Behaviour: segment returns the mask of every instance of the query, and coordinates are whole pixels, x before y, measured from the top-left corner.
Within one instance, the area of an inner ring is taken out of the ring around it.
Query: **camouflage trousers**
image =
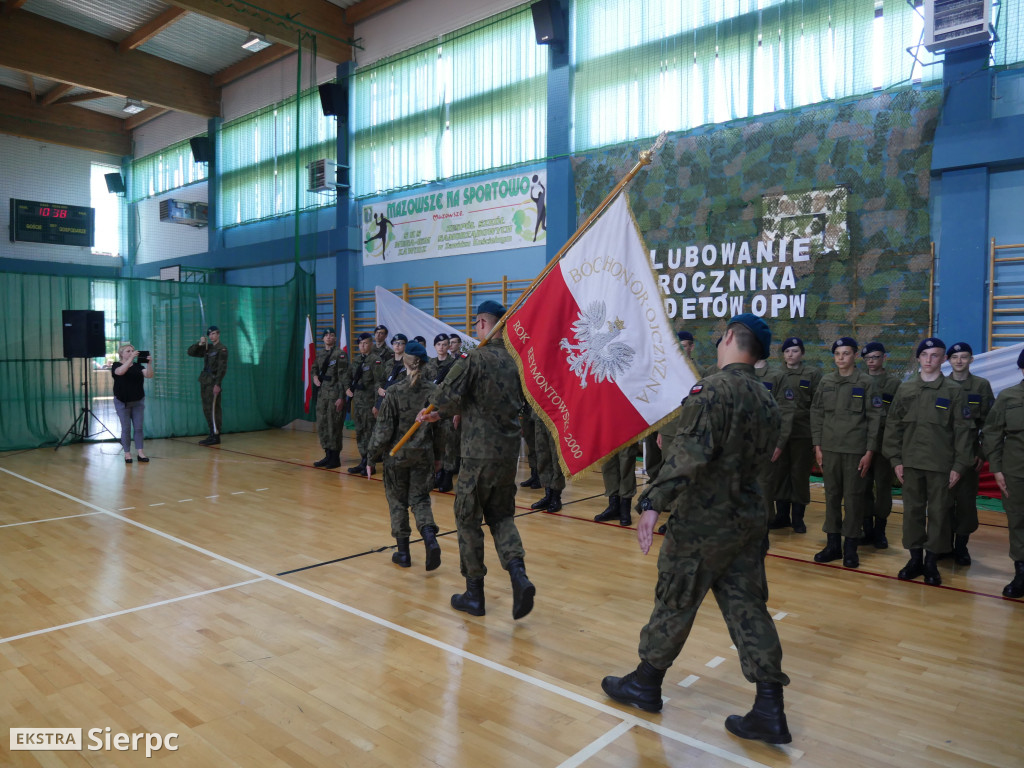
[[[321,389],[317,396],[316,413],[316,420],[317,432],[321,447],[325,450],[341,450],[344,424],[344,399],[340,410],[336,409],[336,396]]]
[[[445,441],[443,463],[443,468],[447,471],[454,472],[459,464],[461,445],[461,426],[456,428],[453,422],[449,419],[445,428]]]
[[[1008,493],[1003,498],[1003,503],[1007,518],[1009,533],[1009,557],[1015,561],[1024,561],[1024,478],[1013,477],[1005,475]]]
[[[639,444],[633,444],[623,449],[605,461],[601,468],[605,496],[617,495],[621,498],[633,498],[636,493],[636,459],[639,454]]]
[[[862,530],[865,505],[865,493],[868,483],[867,478],[862,478],[857,468],[863,454],[840,453],[822,450],[822,466],[826,507],[824,523],[822,529],[827,534],[841,534],[848,538],[858,538],[864,535]]]
[[[417,531],[428,525],[437,531],[431,509],[430,492],[433,486],[433,461],[428,461],[398,465],[389,459],[385,459],[383,470],[383,482],[386,498],[388,502],[391,525],[391,533],[394,538],[409,538],[412,533],[409,522],[409,508],[411,507]]]
[[[795,437],[787,441],[778,460],[775,464],[776,469],[775,500],[788,501],[806,506],[810,503],[810,474],[813,463],[813,446],[810,437]]]
[[[951,551],[952,536],[951,529],[951,495],[948,486],[950,473],[915,469],[904,465],[903,493],[904,511],[903,516],[902,543],[905,549],[923,548],[936,554],[943,554]]]
[[[376,417],[372,414],[373,397],[360,397],[364,392],[359,392],[351,402],[351,414],[355,424],[357,445],[360,457],[367,455]]]
[[[973,465],[962,474],[958,482],[951,491],[952,500],[951,523],[952,533],[958,535],[969,535],[977,531],[979,525],[977,503],[977,497],[979,485],[979,474]]]
[[[561,491],[566,487],[565,478],[558,461],[558,456],[554,440],[547,428],[541,423],[535,422],[535,432],[536,464],[539,478],[543,487]]]
[[[214,384],[212,380],[201,380],[200,384],[201,390],[201,396],[203,412],[207,422],[210,434],[219,434],[223,431],[222,412],[222,407],[223,391],[215,396],[213,390]]]
[[[867,477],[867,485],[865,489],[865,515],[870,515],[877,519],[887,520],[892,510],[892,486],[894,475],[890,462],[879,453],[876,453]]]
[[[767,531],[760,500],[753,500],[748,514],[737,515],[735,511],[695,509],[677,505],[667,523],[667,532],[659,555],[655,605],[649,621],[640,634],[639,656],[657,668],[666,670],[679,655],[689,635],[699,608],[709,590],[713,592],[738,652],[744,677],[750,682],[790,683],[781,667],[782,649],[774,622],[766,607],[768,595],[763,546]]]
[[[528,465],[532,474],[538,474],[536,439],[537,427],[532,411],[527,408],[525,414],[520,416],[520,423],[523,434],[523,438],[526,445]]]
[[[487,571],[484,561],[484,538],[482,526],[485,522],[490,529],[501,567],[507,569],[508,560],[524,558],[525,552],[514,520],[515,506],[517,460],[463,458],[458,478],[454,507],[460,554],[460,567],[462,575],[468,578],[483,578]]]

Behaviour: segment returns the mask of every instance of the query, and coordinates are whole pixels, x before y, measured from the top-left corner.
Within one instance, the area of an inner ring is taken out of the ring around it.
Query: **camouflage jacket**
[[[457,358],[449,354],[443,362],[434,357],[429,359],[425,373],[434,383],[439,385],[446,377],[455,363]]]
[[[199,377],[199,381],[211,381],[215,385],[220,385],[226,373],[228,365],[228,350],[220,341],[211,346],[208,342],[204,344],[194,343],[187,349],[188,356],[204,358],[204,367]]]
[[[461,414],[461,455],[465,458],[514,460],[519,456],[520,432],[518,413],[523,403],[517,367],[499,337],[482,346],[461,355],[431,400],[443,416]]]
[[[855,368],[848,376],[844,377],[836,370],[822,377],[813,398],[810,417],[813,444],[828,452],[863,455],[867,451],[878,452],[881,446],[882,432],[883,400],[873,377]]]
[[[336,346],[329,350],[325,348],[319,350],[313,366],[313,374],[317,376],[320,382],[318,398],[325,397],[335,401],[343,396],[348,383],[347,375],[348,369],[344,353]]]
[[[443,433],[437,424],[423,423],[411,439],[392,457],[388,454],[393,447],[405,434],[415,421],[416,416],[428,403],[428,399],[436,392],[436,386],[422,375],[415,386],[411,385],[409,379],[405,378],[388,388],[379,410],[369,445],[368,456],[377,461],[383,454],[385,465],[401,465],[429,463],[442,456],[444,451]]]
[[[649,498],[655,510],[664,511],[687,508],[695,515],[710,512],[763,518],[764,509],[757,477],[776,446],[782,418],[776,401],[755,375],[753,365],[734,363],[696,383],[683,403],[676,434],[669,445],[663,442],[665,462],[656,479],[637,501]]]
[[[924,471],[948,472],[952,470],[963,474],[973,462],[972,430],[974,426],[963,389],[942,374],[933,382],[924,382],[919,375],[900,385],[889,411],[883,439],[883,453],[894,466],[902,465]]]
[[[358,399],[362,402],[368,401],[372,404],[376,397],[376,390],[383,378],[383,367],[379,358],[372,351],[364,355],[357,352],[353,357],[348,369],[345,388],[353,390],[353,399]]]
[[[1015,478],[1024,478],[1024,381],[1014,386],[1006,388],[1000,393],[988,415],[983,430],[983,449],[988,458],[990,468],[993,473],[1000,472]]]

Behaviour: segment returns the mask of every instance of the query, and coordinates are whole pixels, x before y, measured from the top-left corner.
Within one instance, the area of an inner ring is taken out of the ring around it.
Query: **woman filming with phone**
[[[114,381],[113,389],[115,409],[121,424],[121,444],[124,451],[125,464],[132,464],[131,445],[133,431],[137,457],[142,464],[150,461],[143,451],[144,378],[154,378],[154,361],[148,352],[137,352],[131,344],[123,344],[118,351],[120,363],[112,364],[111,369]]]

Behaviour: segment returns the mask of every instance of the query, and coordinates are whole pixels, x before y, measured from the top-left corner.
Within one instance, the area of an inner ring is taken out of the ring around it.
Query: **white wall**
[[[147,156],[178,142],[205,133],[209,123],[205,117],[175,112],[171,112],[143,124],[132,132],[132,139],[134,143],[134,157],[138,158]]]
[[[293,54],[222,88],[222,115],[225,121],[230,121],[292,96],[296,93],[297,84],[296,79],[299,60],[298,54]],[[315,75],[311,79],[312,57],[304,54],[302,58],[301,90],[334,79],[337,65],[322,59],[316,59]]]
[[[42,202],[91,207],[90,179],[91,163],[95,162],[120,167],[120,157],[0,134],[0,269],[3,269],[3,258],[9,258],[39,261],[82,264],[107,267],[121,267],[120,257],[93,255],[89,247],[67,246],[9,241],[10,199],[14,198]]]
[[[159,216],[159,205],[161,200],[168,199],[192,202],[197,201],[208,202],[207,182],[203,181],[162,195],[138,202],[140,242],[135,264],[143,264],[208,252],[208,229],[194,227],[177,223],[161,222]]]

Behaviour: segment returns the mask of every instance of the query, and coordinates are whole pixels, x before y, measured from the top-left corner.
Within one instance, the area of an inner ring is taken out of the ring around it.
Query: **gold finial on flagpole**
[[[657,153],[665,144],[667,137],[667,131],[663,131],[657,138],[655,142],[650,149],[641,152],[639,162],[644,165],[648,165],[652,162],[654,157]]]

